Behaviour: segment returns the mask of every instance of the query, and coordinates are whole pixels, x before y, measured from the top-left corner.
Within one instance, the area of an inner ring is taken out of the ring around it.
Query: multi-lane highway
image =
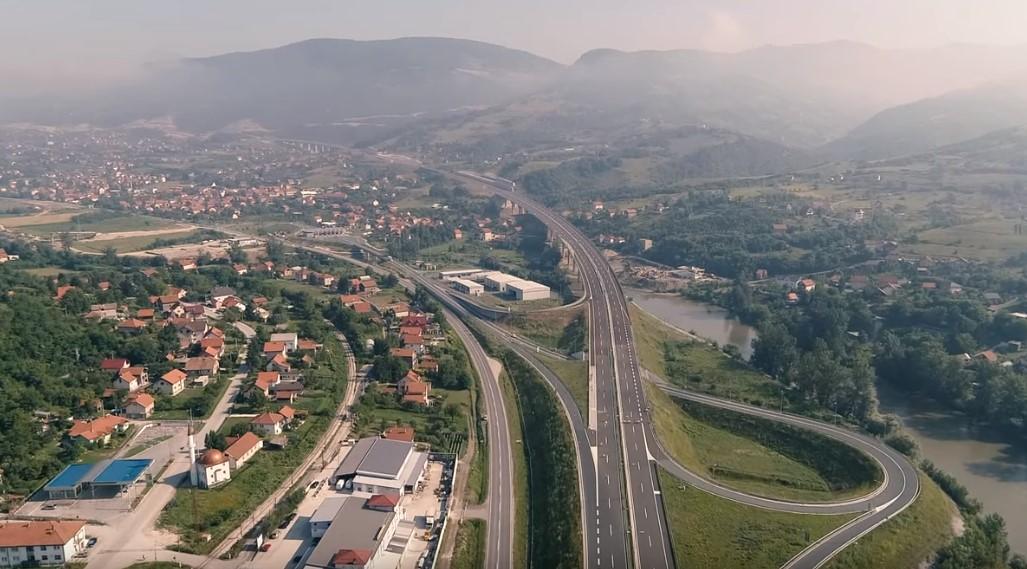
[[[515,202],[548,226],[577,256],[579,271],[591,302],[592,362],[596,367],[595,378],[600,420],[596,430],[598,491],[596,565],[602,565],[604,545],[610,549],[612,563],[618,562],[613,531],[624,518],[617,519],[613,504],[618,495],[609,484],[604,494],[604,476],[613,476],[603,465],[615,455],[608,437],[620,434],[628,509],[635,565],[639,567],[670,567],[673,561],[654,470],[658,462],[680,478],[710,493],[750,505],[780,511],[813,514],[866,512],[854,520],[830,533],[800,552],[784,566],[788,569],[816,569],[853,542],[906,509],[919,496],[919,481],[916,469],[905,457],[877,439],[826,423],[663,386],[672,395],[809,429],[854,447],[867,454],[881,466],[885,479],[880,487],[866,496],[842,502],[818,504],[803,504],[766,499],[732,490],[685,469],[668,458],[662,451],[649,420],[642,384],[641,371],[636,358],[627,307],[615,275],[597,249],[569,222],[514,190],[512,183],[468,173],[460,173],[464,177],[490,187],[495,193]],[[602,540],[603,525],[609,526],[611,540]],[[602,506],[603,498],[608,500],[605,515]],[[602,372],[612,359],[612,369]],[[590,545],[586,535],[586,551]]]
[[[590,506],[594,506],[596,535],[587,537],[584,546],[588,567],[636,567],[640,569],[670,568],[674,565],[671,546],[656,474],[656,463],[650,449],[655,443],[648,428],[647,407],[626,304],[616,277],[606,261],[585,237],[563,218],[501,183],[469,173],[460,174],[489,186],[498,194],[517,203],[549,227],[571,250],[577,261],[582,282],[589,300],[590,338],[590,361],[594,374],[597,417],[594,436],[594,451],[597,486],[594,503],[583,503],[586,518],[591,516]]]

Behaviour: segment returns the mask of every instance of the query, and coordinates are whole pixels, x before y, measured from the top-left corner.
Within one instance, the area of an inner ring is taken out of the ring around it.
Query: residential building
[[[128,419],[109,414],[89,421],[75,420],[67,433],[68,438],[74,440],[81,440],[88,444],[94,444],[98,443],[107,444],[110,442],[111,436],[114,432],[123,432],[127,427]]]
[[[192,357],[186,361],[185,369],[187,376],[194,379],[204,376],[211,377],[216,376],[219,370],[219,359],[212,357]]]
[[[246,432],[241,436],[230,441],[228,446],[224,453],[229,459],[230,465],[232,470],[236,470],[240,468],[261,449],[263,448],[263,440],[258,436],[252,432]]]
[[[11,520],[0,523],[0,567],[43,566],[62,566],[87,550],[87,540],[85,532],[85,522],[68,520],[32,521]]]
[[[297,333],[272,333],[268,343],[283,344],[286,346],[285,352],[297,350],[299,346],[299,339]],[[265,352],[266,348],[267,344],[265,344]]]
[[[185,388],[188,375],[180,369],[173,369],[163,375],[159,379],[154,382],[153,387],[158,393],[169,396],[174,396],[182,392]]]
[[[293,420],[295,412],[292,408],[286,405],[276,412],[267,412],[259,415],[253,418],[250,423],[257,432],[266,436],[280,435],[288,424]]]
[[[143,420],[147,419],[153,414],[155,402],[153,397],[146,393],[140,393],[130,396],[125,406],[125,414],[129,419]]]
[[[425,406],[430,405],[429,392],[430,394],[431,384],[423,379],[421,376],[412,370],[409,370],[405,376],[397,383],[397,390],[404,402],[410,402]]]

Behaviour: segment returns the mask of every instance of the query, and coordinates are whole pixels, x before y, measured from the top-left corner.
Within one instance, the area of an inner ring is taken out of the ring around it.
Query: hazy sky
[[[950,43],[1027,44],[1027,0],[0,0],[0,74],[0,90],[70,78],[96,81],[118,76],[143,62],[270,47],[313,37],[372,39],[414,35],[435,35],[476,39],[523,49],[569,63],[583,52],[600,46],[630,50],[688,48],[733,51],[766,44],[788,44],[850,39],[885,47],[924,47]]]

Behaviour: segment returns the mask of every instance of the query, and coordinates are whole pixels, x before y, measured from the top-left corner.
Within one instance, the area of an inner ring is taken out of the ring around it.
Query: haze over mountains
[[[919,50],[887,50],[850,42],[759,48],[736,53],[715,53],[692,50],[627,52],[599,49],[587,53],[569,67],[525,52],[473,41],[437,38],[407,38],[368,42],[328,39],[310,40],[273,49],[186,60],[151,68],[138,82],[92,95],[71,94],[46,100],[4,101],[0,122],[121,124],[170,116],[179,129],[200,133],[254,124],[282,135],[337,141],[462,147],[498,153],[514,148],[623,143],[662,136],[664,147],[685,154],[730,140],[737,155],[739,141],[757,146],[760,157],[783,152],[792,164],[796,156],[876,158],[919,152],[1027,122],[1027,47],[954,46]],[[687,144],[668,141],[666,134],[688,127]],[[702,142],[703,128],[714,134]]]

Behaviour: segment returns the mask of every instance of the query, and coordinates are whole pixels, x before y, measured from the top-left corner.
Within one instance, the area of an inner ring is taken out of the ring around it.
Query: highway
[[[642,569],[668,568],[674,566],[672,550],[656,473],[656,462],[650,450],[652,434],[648,427],[648,412],[625,299],[615,275],[601,254],[581,233],[562,217],[499,182],[473,174],[460,173],[465,177],[489,186],[499,195],[515,202],[548,226],[575,255],[589,302],[590,334],[590,366],[594,369],[597,416],[594,438],[597,488],[595,493],[594,512],[597,530],[594,540],[586,539],[587,566],[616,568],[632,566]]]
[[[681,467],[664,454],[652,429],[641,384],[643,374],[637,362],[626,303],[615,276],[598,250],[568,221],[514,190],[512,183],[463,172],[460,176],[480,183],[516,203],[548,226],[578,257],[579,271],[591,301],[592,351],[600,420],[595,434],[598,445],[598,494],[597,523],[600,527],[597,543],[598,567],[608,551],[615,566],[617,561],[614,531],[623,520],[612,507],[618,494],[608,482],[604,488],[604,476],[613,476],[603,465],[614,459],[614,444],[607,437],[621,435],[633,551],[636,567],[668,567],[674,564],[654,470],[657,462],[683,480],[709,493],[757,507],[798,513],[815,514],[867,512],[808,546],[784,565],[786,569],[818,569],[840,551],[907,508],[919,495],[918,472],[908,459],[878,439],[815,420],[737,403],[662,385],[672,395],[813,430],[865,452],[881,466],[885,479],[880,487],[868,495],[844,502],[808,504],[771,500],[726,488]],[[610,539],[603,540],[602,525],[608,525]],[[603,371],[612,359],[612,370]],[[604,516],[602,500],[608,500]],[[611,390],[618,401],[614,407]]]
[[[443,315],[463,343],[481,382],[488,417],[487,432],[489,454],[489,479],[486,503],[488,514],[487,526],[486,569],[505,569],[513,566],[513,538],[516,508],[514,504],[513,463],[512,447],[509,435],[507,410],[503,402],[500,380],[490,363],[488,356],[478,340],[460,317],[473,321],[474,317],[461,303],[439,290],[437,285],[406,266],[392,260],[383,265],[408,279],[402,284],[412,292],[413,286],[409,279],[428,288],[444,305]],[[354,260],[328,247],[290,241],[291,246],[355,263]],[[369,245],[360,245],[375,253]]]

